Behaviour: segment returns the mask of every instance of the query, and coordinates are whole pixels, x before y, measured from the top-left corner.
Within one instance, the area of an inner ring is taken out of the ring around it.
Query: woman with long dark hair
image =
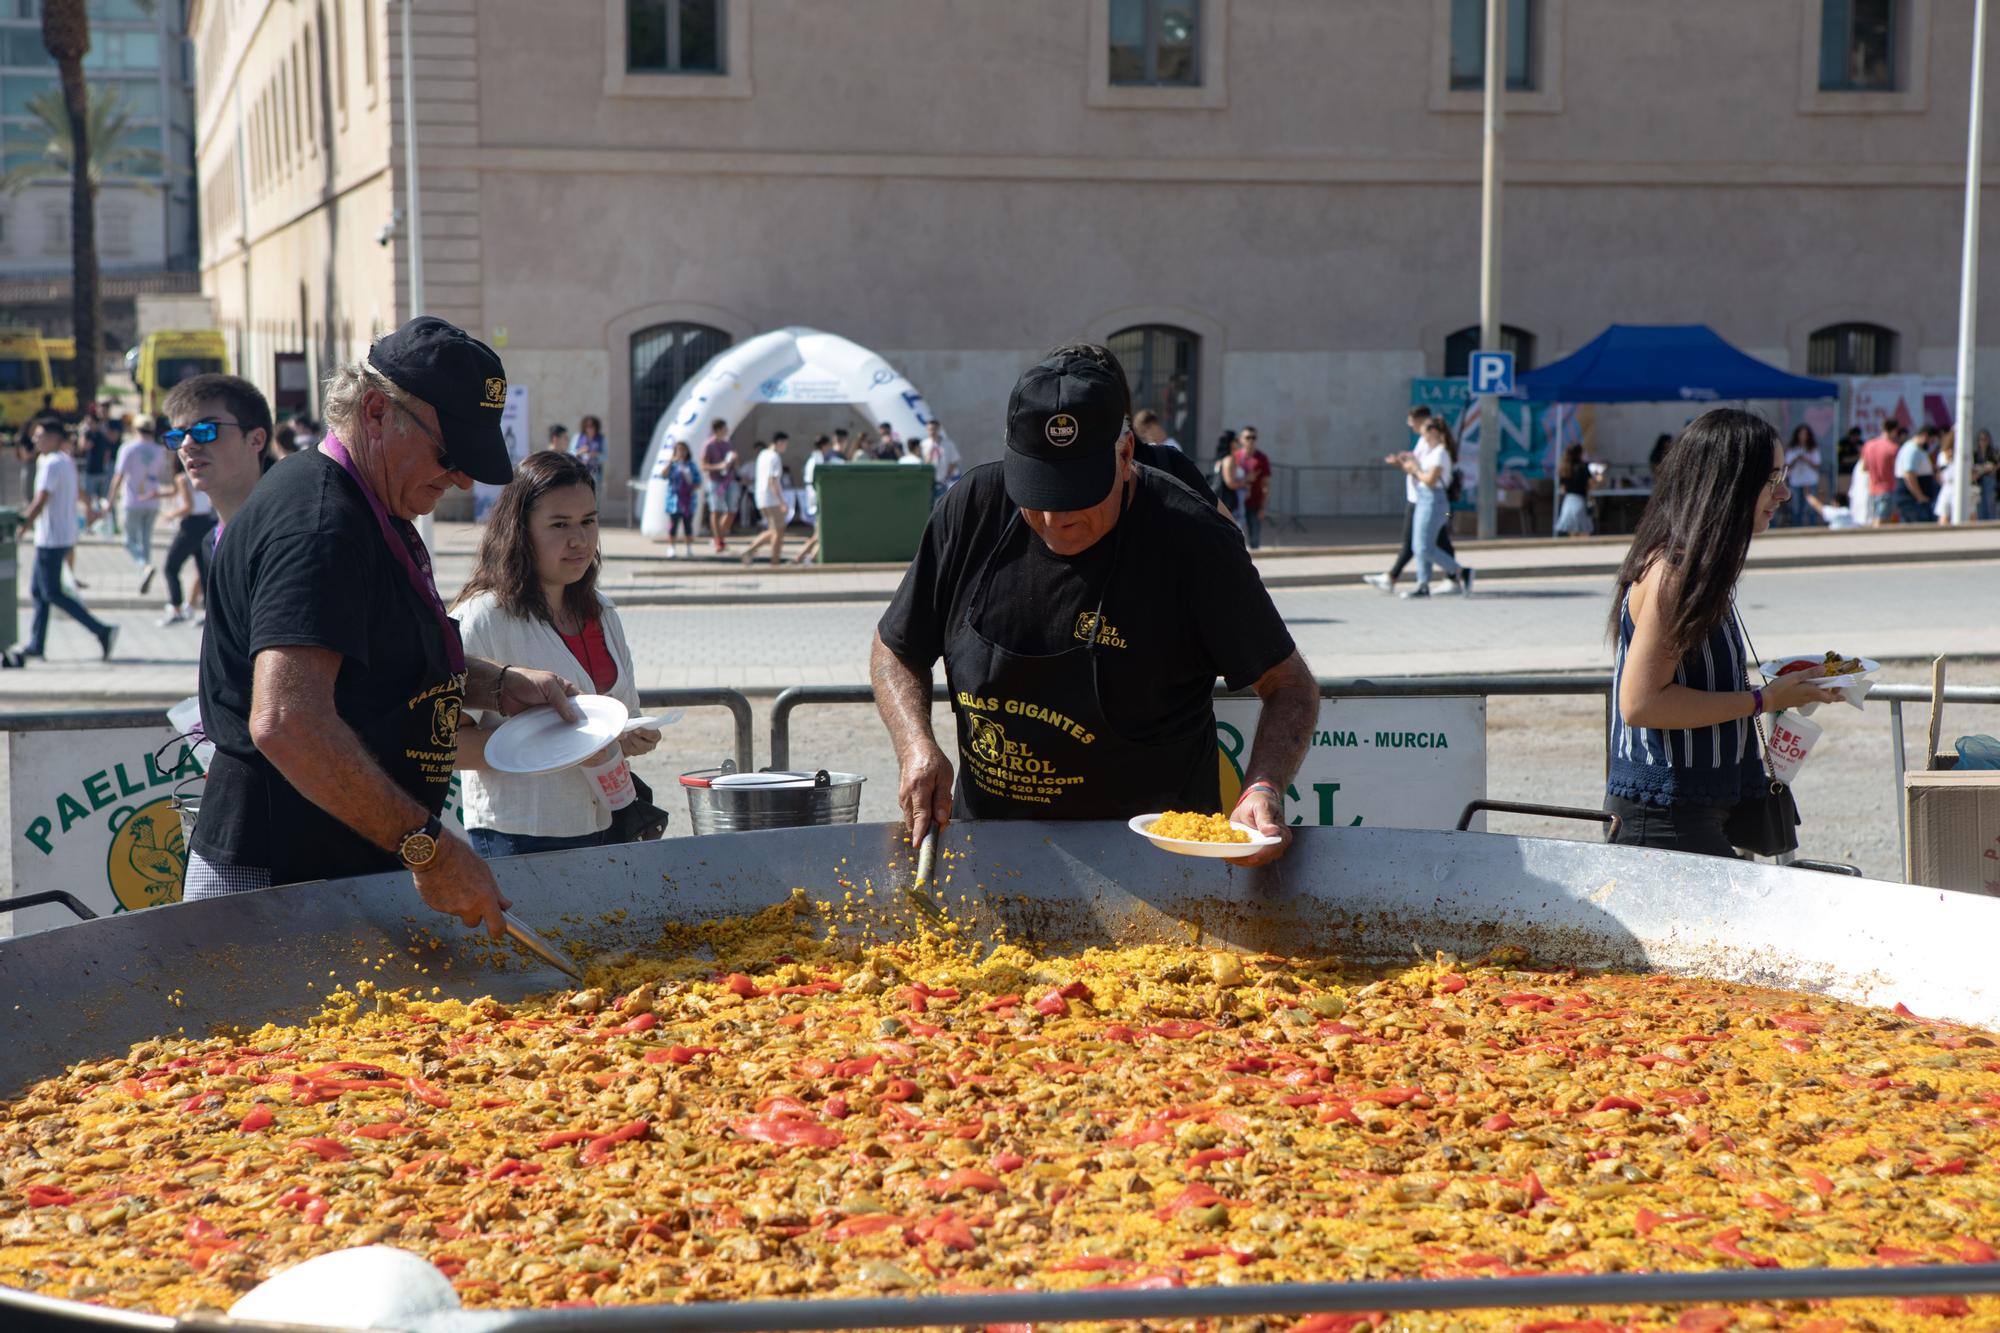
[[[1593,529],[1588,503],[1593,478],[1582,442],[1572,442],[1566,448],[1561,458],[1558,471],[1558,485],[1561,501],[1554,529],[1555,537],[1592,535]]]
[[[584,693],[611,695],[636,713],[639,704],[632,659],[615,606],[598,591],[599,551],[597,497],[585,459],[541,450],[526,457],[497,498],[487,520],[477,564],[454,609],[468,654],[558,673]],[[472,845],[486,858],[598,845],[612,824],[610,811],[594,796],[589,778],[576,768],[540,775],[501,774],[485,768],[485,745],[498,717],[463,721],[458,730],[458,768],[463,771],[464,818]],[[660,740],[656,729],[628,732],[618,744],[627,757],[650,752]]]
[[[1816,508],[1817,491],[1820,475],[1821,453],[1817,438],[1809,425],[1801,421],[1794,429],[1785,452],[1786,483],[1790,494],[1787,506],[1787,524],[1792,527],[1802,527],[1824,523]]]
[[[1608,630],[1616,648],[1611,756],[1606,808],[1622,818],[1619,842],[1734,857],[1726,827],[1732,808],[1767,793],[1760,715],[1839,697],[1823,685],[1790,676],[1760,687],[1733,599],[1751,544],[1789,497],[1780,438],[1768,421],[1739,409],[1714,409],[1700,416],[1684,430],[1663,459],[1650,500],[1616,579]]]
[[[1223,508],[1241,529],[1244,523],[1244,500],[1249,481],[1243,474],[1236,458],[1237,434],[1233,431],[1224,431],[1218,438],[1214,459],[1211,466],[1212,488]]]
[[[1450,520],[1449,490],[1457,458],[1457,445],[1450,429],[1440,416],[1433,415],[1424,422],[1420,442],[1412,453],[1397,456],[1398,465],[1415,481],[1417,497],[1412,521],[1418,582],[1414,588],[1401,594],[1405,599],[1431,597],[1430,581],[1433,565],[1441,568],[1452,585],[1468,597],[1472,591],[1474,572],[1461,566],[1452,553],[1443,549],[1439,536]]]

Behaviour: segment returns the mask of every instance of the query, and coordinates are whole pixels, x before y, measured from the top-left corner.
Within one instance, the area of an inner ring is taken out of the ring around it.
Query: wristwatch
[[[421,827],[404,835],[399,843],[398,852],[405,866],[413,872],[421,872],[431,867],[437,859],[441,848],[443,830],[440,820],[432,815]]]

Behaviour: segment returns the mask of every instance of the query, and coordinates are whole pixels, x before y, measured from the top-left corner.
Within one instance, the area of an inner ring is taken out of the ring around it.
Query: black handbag
[[[612,844],[656,840],[664,836],[669,822],[669,813],[653,803],[654,792],[648,785],[634,773],[635,800],[613,813],[611,824],[605,835],[605,843]]]
[[[1760,788],[1744,795],[1730,810],[1723,829],[1731,845],[1759,856],[1774,857],[1798,850],[1797,829],[1801,821],[1790,786],[1777,779],[1772,766],[1761,711],[1752,718],[1758,741],[1765,781]],[[1740,616],[1731,606],[1748,659],[1757,656]],[[1754,691],[1746,661],[1745,684]]]

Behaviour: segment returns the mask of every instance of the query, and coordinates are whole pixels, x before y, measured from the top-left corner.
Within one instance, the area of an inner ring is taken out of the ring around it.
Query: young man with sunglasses
[[[172,426],[162,437],[185,471],[189,488],[179,515],[179,526],[165,558],[169,602],[162,626],[184,621],[179,572],[191,557],[203,587],[207,587],[215,533],[244,505],[262,473],[262,457],[272,430],[273,418],[265,397],[251,383],[234,376],[206,373],[181,382],[168,395],[163,405]]]
[[[508,384],[498,355],[446,320],[421,316],[375,342],[364,359],[337,370],[324,392],[328,432],[317,450],[298,454],[271,470],[227,523],[210,568],[208,624],[202,647],[200,695],[203,730],[217,747],[191,843],[184,899],[193,900],[276,885],[408,868],[425,903],[499,937],[507,904],[484,861],[439,821],[454,769],[459,714],[464,706],[511,715],[545,703],[577,721],[565,681],[553,673],[468,657],[435,585],[430,557],[410,520],[431,511],[448,490],[509,481],[513,467],[500,426]]]

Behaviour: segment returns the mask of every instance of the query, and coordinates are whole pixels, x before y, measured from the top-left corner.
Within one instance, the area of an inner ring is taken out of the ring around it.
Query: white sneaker
[[[1395,590],[1393,580],[1385,573],[1373,573],[1362,576],[1364,583],[1385,593],[1391,593]]]
[[[184,612],[178,607],[169,607],[167,613],[157,623],[161,628],[183,622],[186,618]]]
[[[674,559],[678,558],[678,553],[671,545],[666,552],[666,558],[670,559]]]
[[[1435,592],[1441,595],[1459,595],[1463,590],[1457,578],[1453,577],[1447,577],[1442,584],[1436,587]]]

